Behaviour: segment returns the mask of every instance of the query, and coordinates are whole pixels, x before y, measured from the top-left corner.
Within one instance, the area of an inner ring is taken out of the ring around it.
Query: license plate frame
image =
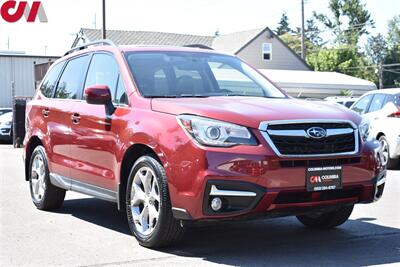
[[[311,192],[326,191],[331,190],[342,189],[342,170],[343,170],[342,166],[322,166],[320,167],[307,167],[305,176],[306,180],[306,187],[307,191]]]

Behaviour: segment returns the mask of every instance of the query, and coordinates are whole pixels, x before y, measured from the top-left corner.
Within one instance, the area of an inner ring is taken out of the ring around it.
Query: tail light
[[[395,112],[394,112],[387,116],[389,117],[400,118],[400,110],[399,110]]]

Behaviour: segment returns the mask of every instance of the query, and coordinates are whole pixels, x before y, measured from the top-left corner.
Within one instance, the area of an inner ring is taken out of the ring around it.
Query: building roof
[[[25,58],[41,58],[56,59],[60,58],[60,56],[56,56],[38,55],[21,54],[19,53],[4,53],[0,52],[0,57],[8,57]]]
[[[207,36],[184,34],[171,33],[161,32],[139,31],[132,31],[110,30],[106,30],[107,38],[112,40],[115,44],[120,45],[159,45],[178,46],[182,46],[192,44],[202,44],[207,46],[211,46],[215,36]],[[102,39],[101,29],[94,29],[82,28],[80,32],[82,38],[86,38],[90,41]],[[74,47],[79,40],[75,40]]]
[[[372,82],[366,80],[343,74],[335,72],[302,71],[288,70],[282,70],[260,69],[259,71],[264,74],[270,79],[288,92],[294,94],[303,94],[305,93],[311,95],[315,94],[322,95],[338,95],[342,89],[352,90],[354,95],[361,95],[369,91],[376,89],[376,85]]]
[[[225,51],[229,53],[235,54],[236,53],[240,50],[263,31],[266,29],[264,28],[256,28],[258,29],[254,29],[245,31],[236,32],[219,36],[214,38],[214,40],[212,44],[212,47],[217,50]]]

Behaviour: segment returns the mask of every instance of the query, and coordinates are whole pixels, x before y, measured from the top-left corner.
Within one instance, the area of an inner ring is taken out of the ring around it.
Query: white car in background
[[[356,102],[351,107],[352,110],[360,114],[363,118],[369,122],[370,126],[370,137],[377,139],[381,143],[384,160],[388,167],[400,167],[400,88],[396,89],[386,89],[371,91],[365,94]]]
[[[7,112],[1,115],[0,116],[0,141],[8,141],[8,142],[12,141],[12,125],[13,113],[11,112]]]
[[[335,103],[343,105],[349,108],[357,101],[358,97],[344,96],[333,96],[331,97],[326,97],[324,100]]]

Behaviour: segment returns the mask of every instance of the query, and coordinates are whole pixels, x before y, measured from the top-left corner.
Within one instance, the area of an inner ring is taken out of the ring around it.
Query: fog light
[[[211,202],[211,207],[213,211],[219,211],[222,207],[222,202],[221,198],[217,197],[214,197]]]

